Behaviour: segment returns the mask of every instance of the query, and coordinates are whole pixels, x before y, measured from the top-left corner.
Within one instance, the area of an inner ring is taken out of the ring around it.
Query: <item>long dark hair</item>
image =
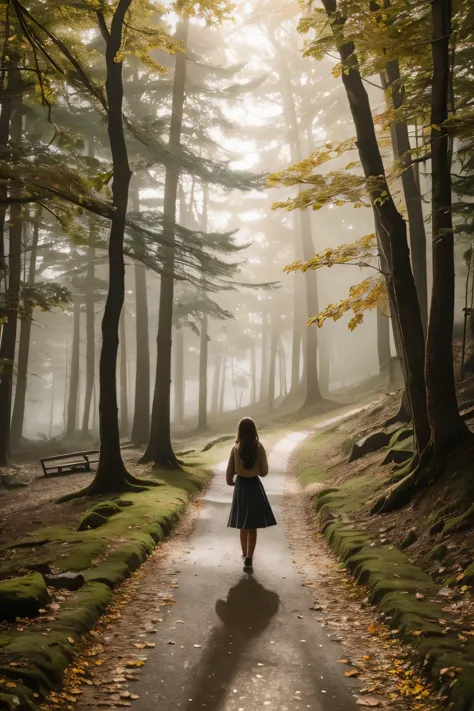
[[[239,455],[243,463],[244,469],[251,470],[255,464],[257,458],[258,452],[259,439],[256,426],[254,422],[251,418],[246,417],[240,420],[235,441],[237,445]]]

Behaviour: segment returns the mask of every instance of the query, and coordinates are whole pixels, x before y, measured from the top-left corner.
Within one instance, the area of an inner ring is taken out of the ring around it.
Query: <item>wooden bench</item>
[[[83,472],[92,472],[91,464],[96,464],[99,460],[99,450],[89,450],[87,451],[77,452],[52,456],[41,459],[41,464],[45,477],[60,476],[64,474]]]

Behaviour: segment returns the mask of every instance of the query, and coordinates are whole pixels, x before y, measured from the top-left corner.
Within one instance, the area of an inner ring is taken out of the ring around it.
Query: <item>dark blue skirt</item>
[[[272,510],[263,486],[259,477],[248,478],[236,476],[236,479],[229,519],[228,523],[228,527],[240,529],[255,529],[273,526],[277,524]]]

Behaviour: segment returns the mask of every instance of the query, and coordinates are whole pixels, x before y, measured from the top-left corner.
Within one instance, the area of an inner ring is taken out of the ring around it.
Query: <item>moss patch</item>
[[[45,582],[43,576],[38,573],[33,573],[28,575],[7,580],[0,582],[0,619],[8,621],[13,621],[18,617],[27,618],[36,617],[40,609],[44,607],[48,599],[48,594]]]
[[[152,476],[159,479],[163,485],[135,494],[128,494],[98,503],[91,507],[84,518],[93,515],[105,519],[100,528],[77,531],[78,523],[73,521],[70,526],[58,526],[36,531],[27,539],[31,546],[8,550],[8,559],[0,569],[3,574],[29,563],[44,561],[59,571],[81,571],[87,582],[64,603],[56,620],[43,624],[39,617],[37,625],[20,632],[13,626],[0,634],[0,677],[16,681],[15,693],[21,704],[14,707],[20,710],[32,708],[33,691],[44,694],[59,684],[64,670],[74,657],[75,647],[73,643],[90,630],[111,601],[113,588],[138,568],[152,551],[170,532],[185,509],[190,498],[202,490],[211,477],[205,456],[193,457],[194,466],[178,471],[153,470]],[[47,591],[42,575],[37,573],[21,578],[23,588],[27,578],[47,595]],[[34,615],[47,601],[40,595],[34,609]],[[0,688],[0,693],[5,692],[5,704],[10,696],[9,690]],[[12,580],[0,584],[12,587]]]

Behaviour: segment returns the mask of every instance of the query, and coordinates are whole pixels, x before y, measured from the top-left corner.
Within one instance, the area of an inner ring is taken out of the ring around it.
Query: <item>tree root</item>
[[[72,492],[57,499],[55,503],[59,504],[74,500],[79,498],[99,496],[107,494],[136,493],[148,490],[150,482],[146,481],[141,481],[140,485],[135,484],[125,480],[124,482],[111,488],[103,487],[93,482],[88,486],[76,492]],[[151,482],[151,486],[160,485],[158,482]],[[134,481],[140,481],[133,476]]]
[[[393,486],[383,495],[376,500],[371,509],[370,514],[376,514],[388,513],[403,507],[422,489],[428,486],[441,476],[446,466],[447,462],[443,459],[431,456],[427,462],[423,456],[416,468],[408,474],[399,482]]]
[[[146,479],[147,480],[140,479],[127,472],[126,480],[129,484],[137,486],[142,488],[153,487],[158,487],[163,485],[162,482]]]

